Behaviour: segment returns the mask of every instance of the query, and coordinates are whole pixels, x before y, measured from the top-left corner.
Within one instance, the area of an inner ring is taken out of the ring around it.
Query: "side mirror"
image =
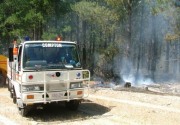
[[[13,54],[13,49],[14,48],[10,47],[8,53],[9,51],[8,55],[9,53],[9,61],[12,62],[14,61]]]

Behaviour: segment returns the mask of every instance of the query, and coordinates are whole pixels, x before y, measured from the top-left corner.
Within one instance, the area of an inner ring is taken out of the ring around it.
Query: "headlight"
[[[89,71],[84,71],[82,73],[83,75],[83,79],[86,79],[90,77],[90,75]]]
[[[70,87],[71,89],[76,88],[82,88],[82,83],[70,83]]]
[[[30,86],[22,86],[22,91],[39,91],[44,90],[44,87],[36,85],[32,85]]]

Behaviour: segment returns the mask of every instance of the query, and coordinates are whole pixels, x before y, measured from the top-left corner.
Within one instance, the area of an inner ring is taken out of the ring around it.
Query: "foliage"
[[[85,20],[92,22],[96,24],[96,23],[100,24],[104,23],[102,24],[108,24],[109,22],[107,21],[116,21],[117,15],[116,15],[111,11],[107,8],[103,6],[101,6],[96,2],[91,2],[83,1],[78,3],[73,6],[73,10],[77,12],[80,17]],[[102,21],[104,22],[101,22]]]
[[[156,69],[157,57],[161,56],[162,43],[160,42],[164,40],[164,38],[160,38],[165,35],[165,40],[172,41],[179,41],[180,21],[180,10],[179,3],[175,0],[169,1],[171,0],[2,0],[0,3],[0,38],[1,52],[2,50],[2,46],[7,46],[12,39],[17,36],[22,37],[28,35],[34,39],[40,39],[53,40],[57,34],[61,34],[65,40],[78,41],[81,52],[84,48],[86,49],[87,57],[85,61],[92,71],[97,67],[103,75],[107,77],[107,72],[112,73],[113,60],[116,55],[120,55],[120,59],[126,57],[133,61],[133,65],[137,66],[137,70],[141,66],[150,69]],[[166,26],[160,27],[162,23],[157,21],[163,21],[167,18],[166,24],[170,25],[170,29],[168,33],[166,31]],[[95,53],[99,54],[101,58],[95,60]],[[163,15],[166,18],[158,18]],[[102,62],[102,65],[95,65],[101,62]]]
[[[62,13],[66,13],[66,11],[69,7],[68,6],[68,2],[64,2],[63,0],[58,1],[54,0],[5,0],[1,3],[0,4],[0,24],[1,34],[4,35],[12,37],[13,36],[23,36],[28,34],[29,35],[33,38],[35,38],[32,36],[38,33],[43,31],[42,30],[43,24],[44,26],[48,19],[52,18],[53,15],[59,15]],[[41,37],[42,33],[37,35],[40,37],[36,39],[42,38]]]
[[[72,10],[76,12],[79,17],[83,20],[90,22],[88,23],[96,24],[97,26],[105,31],[113,32],[112,31],[112,29],[113,31],[116,25],[115,24],[118,18],[118,15],[109,9],[103,6],[100,6],[97,2],[93,2],[81,1],[83,2],[79,2],[72,6]]]
[[[153,1],[154,3],[151,9],[153,10],[151,11],[153,15],[155,15],[165,13],[163,14],[171,18],[174,18],[174,20],[171,20],[171,24],[173,28],[174,26],[174,33],[167,33],[165,36],[165,40],[169,41],[176,40],[180,38],[180,32],[179,34],[180,30],[180,17],[179,12],[180,14],[180,9],[178,5],[179,5],[180,2],[179,2],[176,0],[171,1],[167,0],[156,0],[158,1]],[[147,0],[150,2],[153,2],[151,1]],[[174,6],[173,8],[171,7]]]
[[[165,38],[167,41],[171,41],[176,40],[180,38],[180,32],[176,34],[173,34],[167,33],[165,37]]]
[[[118,12],[118,16],[120,20],[126,20],[131,13],[132,13],[132,9],[134,8],[138,8],[142,1],[143,0],[104,0],[108,3],[106,4],[109,5],[117,14]]]
[[[55,39],[57,36],[58,35],[54,33],[44,32],[42,36],[42,39],[47,40],[55,40]]]
[[[117,44],[116,43],[112,43],[114,44],[111,44],[104,50],[103,51],[105,58],[106,61],[108,62],[112,62],[112,61],[117,54],[119,53],[119,49]]]

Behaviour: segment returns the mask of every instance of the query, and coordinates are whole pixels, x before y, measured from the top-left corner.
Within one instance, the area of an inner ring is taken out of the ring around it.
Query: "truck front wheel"
[[[79,106],[80,102],[79,100],[71,100],[68,102],[66,102],[66,107],[71,110],[77,110]]]
[[[16,98],[16,94],[14,88],[13,89],[13,95],[12,93],[13,98],[13,102],[15,105],[17,101]]]
[[[24,107],[25,108],[18,108],[19,110],[19,114],[24,117],[27,116],[28,112],[28,108]]]
[[[10,90],[10,98],[13,98],[13,94]]]

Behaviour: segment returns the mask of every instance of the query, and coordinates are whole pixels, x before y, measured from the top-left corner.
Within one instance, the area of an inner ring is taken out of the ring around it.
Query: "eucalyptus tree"
[[[22,15],[24,14],[23,8],[27,8],[26,7],[25,1],[17,0],[2,0],[0,4],[0,29],[1,35],[0,33],[1,40],[1,44],[6,47],[3,48],[7,48],[8,45],[12,40],[14,36],[18,36],[20,34],[24,31],[24,28],[22,28],[24,25],[24,23],[22,23],[23,17]],[[18,5],[22,4],[24,7]],[[4,51],[6,50],[1,50]]]
[[[83,0],[81,1],[76,3],[72,6],[72,10],[78,15],[80,25],[77,26],[80,27],[82,26],[82,29],[80,30],[79,31],[80,36],[82,36],[83,44],[88,51],[88,55],[87,58],[89,63],[88,64],[92,71],[95,67],[95,64],[97,64],[95,57],[95,53],[98,53],[105,54],[106,52],[106,49],[111,46],[114,42],[113,33],[114,35],[115,30],[117,25],[116,24],[118,19],[118,15],[109,9],[106,5],[104,1],[99,0],[91,1],[92,0],[88,1]],[[110,50],[111,52],[106,54],[111,54],[111,56],[105,56],[106,58],[110,57],[115,53],[110,53],[113,52],[115,52]]]
[[[4,0],[0,5],[1,11],[1,15],[3,15],[3,18],[1,18],[1,29],[3,29],[2,33],[11,38],[15,36],[20,36],[31,32],[32,26],[33,24],[36,25],[43,19],[42,15],[33,8],[33,2],[32,0],[30,4],[30,1],[22,0]]]
[[[42,37],[43,31],[45,30],[47,22],[54,17],[58,18],[60,15],[68,12],[68,2],[67,2],[63,0],[55,1],[57,0],[3,0],[0,4],[0,26],[2,34],[3,34],[10,37],[11,36],[18,36],[29,35],[34,39],[41,39]]]
[[[123,37],[124,35],[127,40],[127,51],[126,49],[127,56],[130,56],[131,51],[133,42],[132,39],[132,31],[133,33],[132,26],[133,25],[132,22],[133,22],[132,17],[135,10],[136,12],[136,8],[140,7],[142,0],[105,0],[109,6],[110,6],[112,10],[113,8],[113,11],[115,11],[119,18],[119,22],[121,30],[120,35],[121,33]]]
[[[178,9],[178,5],[176,1],[176,0],[171,1],[167,0],[105,0],[110,7],[110,8],[116,12],[116,14],[119,14],[119,26],[120,30],[116,34],[116,36],[122,36],[117,39],[125,39],[123,40],[127,42],[121,43],[123,44],[121,48],[122,49],[124,49],[124,56],[125,56],[134,64],[132,68],[136,69],[137,76],[139,74],[139,70],[146,69],[147,72],[151,75],[153,79],[155,78],[155,74],[154,73],[160,68],[156,67],[161,64],[160,59],[162,55],[163,50],[164,36],[163,31],[164,33],[168,26],[171,30],[173,27],[175,31],[176,30],[175,34],[170,34],[166,35],[168,39],[169,38],[179,38],[178,31],[179,31],[178,26],[178,20],[179,14],[176,13]],[[171,16],[172,21],[174,25],[169,26],[169,24],[167,25],[163,25],[166,19],[170,19],[171,18],[167,16]],[[165,51],[166,51],[166,60],[169,60],[171,50],[168,51],[168,45]],[[175,11],[173,14],[171,13],[168,14],[169,9]],[[167,61],[167,66],[169,66],[169,61]],[[123,59],[123,55],[119,58]],[[145,15],[148,14],[149,12],[149,15]],[[176,19],[177,21],[173,20]],[[147,26],[150,25],[151,27]],[[124,63],[123,66],[121,67],[124,67]],[[175,7],[176,9],[173,8]],[[149,24],[146,23],[148,22]],[[167,45],[169,44],[168,42]]]
[[[89,35],[89,36],[94,37],[94,35],[98,35],[96,39],[103,36],[103,37],[100,42],[106,41],[104,40],[107,39],[107,36],[111,35],[114,30],[115,30],[117,18],[117,15],[112,11],[104,6],[102,6],[97,2],[92,2],[83,1],[76,3],[72,8],[80,18],[83,21],[85,21],[92,26],[91,31]],[[93,49],[95,46],[96,45],[93,45]],[[100,32],[102,33],[100,37]],[[97,44],[98,46],[98,43]]]

